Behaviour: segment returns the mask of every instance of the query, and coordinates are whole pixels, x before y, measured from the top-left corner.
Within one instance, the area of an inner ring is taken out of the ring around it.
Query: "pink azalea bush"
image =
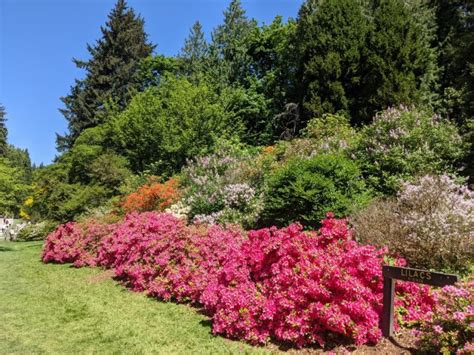
[[[93,223],[86,226],[70,223],[62,226],[48,236],[43,253],[43,262],[74,262],[77,266],[96,265],[114,269],[116,276],[133,290],[142,291],[160,299],[200,304],[213,319],[213,332],[233,338],[244,339],[252,343],[264,343],[271,339],[300,346],[341,342],[358,344],[375,343],[380,339],[379,320],[382,304],[382,268],[387,251],[370,246],[362,246],[355,242],[345,220],[336,219],[329,213],[318,232],[304,232],[298,223],[279,230],[275,227],[245,232],[236,227],[215,225],[187,225],[183,220],[166,213],[146,212],[128,214],[122,222],[100,229]],[[399,283],[396,304],[402,322],[418,321],[430,313],[434,300],[427,288],[411,283]],[[396,260],[397,265],[402,265],[404,260]]]
[[[430,318],[422,322],[419,330],[414,331],[418,337],[418,343],[420,350],[430,353],[446,353],[469,354],[474,353],[474,281],[470,281],[454,286],[446,286],[438,292],[438,302],[434,307]]]
[[[61,225],[46,238],[42,254],[42,262],[71,263],[76,267],[89,266],[97,266],[97,253],[101,239],[113,229],[113,225],[107,225],[92,221],[88,221],[83,223],[71,222]]]
[[[248,239],[237,254],[229,258],[222,271],[217,285],[210,285],[204,292],[203,299],[205,306],[214,312],[214,332],[256,343],[262,343],[272,338],[302,346],[316,343],[323,346],[328,342],[349,342],[357,344],[376,343],[380,338],[379,319],[382,303],[382,280],[381,267],[384,262],[385,251],[369,246],[361,246],[351,239],[351,233],[345,221],[334,219],[330,213],[318,233],[304,233],[300,225],[294,224],[282,229],[268,228],[249,232]],[[407,320],[412,312],[419,317],[430,310],[434,301],[430,296],[427,289],[414,284],[402,283],[396,305],[409,310]]]
[[[208,228],[201,226],[186,226],[184,222],[170,214],[160,214],[152,212],[128,215],[122,223],[118,224],[114,232],[103,240],[98,256],[98,261],[101,265],[114,268],[117,276],[123,280],[135,291],[145,291],[152,296],[165,300],[188,301],[199,302],[201,294],[209,281],[215,278],[229,250],[233,248],[238,249],[243,239],[243,235],[238,229],[224,228],[216,225]]]

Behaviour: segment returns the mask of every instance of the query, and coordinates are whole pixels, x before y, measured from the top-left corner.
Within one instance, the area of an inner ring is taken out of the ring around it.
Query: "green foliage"
[[[349,120],[344,116],[338,115],[326,114],[321,118],[315,118],[309,121],[306,127],[303,131],[303,136],[312,140],[313,140],[320,151],[343,152],[347,153],[357,145],[360,138],[359,134],[350,124]]]
[[[204,74],[206,62],[208,65],[209,57],[209,46],[204,36],[200,22],[196,21],[191,29],[188,37],[185,41],[184,45],[178,58],[181,62],[181,71],[188,77],[198,77]]]
[[[136,74],[141,60],[151,55],[154,46],[147,42],[147,35],[144,31],[144,20],[135,14],[134,10],[128,8],[125,0],[118,0],[114,8],[109,15],[106,26],[101,28],[102,38],[98,40],[94,46],[88,45],[88,50],[92,58],[87,61],[73,59],[77,67],[86,70],[86,77],[82,80],[77,80],[69,95],[62,98],[65,108],[61,110],[68,122],[70,132],[64,136],[58,136],[58,148],[63,149],[70,148],[77,137],[84,129],[95,126],[104,120],[102,112],[107,101],[112,100],[119,108],[124,108],[134,93],[141,85]]]
[[[265,205],[263,213],[265,224],[281,226],[297,221],[308,227],[317,227],[327,212],[334,212],[337,217],[344,217],[369,201],[371,195],[366,188],[359,169],[356,163],[341,155],[333,154],[321,154],[308,159],[294,158],[271,174],[266,182]]]
[[[107,136],[106,145],[113,149],[119,154],[127,158],[133,171],[138,172],[148,171],[152,174],[170,176],[181,168],[189,158],[211,152],[217,138],[238,134],[240,127],[239,122],[231,121],[231,117],[224,109],[219,98],[206,83],[201,83],[194,85],[184,78],[176,78],[168,76],[159,87],[150,89],[137,95],[126,109],[106,124]]]
[[[0,215],[17,216],[19,215],[20,207],[30,192],[30,187],[24,180],[24,172],[20,169],[11,165],[11,164],[6,158],[0,158]]]
[[[437,58],[436,50],[432,46],[435,27],[432,10],[419,6],[419,2],[409,2],[401,0],[372,1],[372,22],[363,59],[363,70],[365,74],[361,82],[361,91],[357,93],[360,97],[352,113],[357,122],[363,121],[367,122],[375,113],[390,106],[402,104],[425,105],[430,105],[434,99],[430,93],[436,88],[437,74],[438,70],[436,62]]]
[[[331,0],[327,1],[309,0],[302,5],[299,14],[296,37],[299,44],[298,51],[300,55],[299,72],[298,76],[301,84],[300,93],[303,107],[310,115],[321,116],[325,113],[349,113],[358,92],[362,74],[360,66],[366,39],[369,31],[369,24],[364,13],[363,2],[351,0]]]
[[[234,85],[243,84],[249,72],[251,62],[251,58],[248,54],[248,37],[253,30],[257,27],[256,21],[247,17],[240,0],[231,0],[230,4],[224,12],[224,19],[223,24],[219,25],[212,33],[212,41],[210,45],[210,52],[212,64],[210,68],[211,74],[215,79],[215,83],[221,83],[225,85]]]
[[[464,145],[456,127],[451,123],[427,111],[402,107],[397,108],[390,108],[376,116],[373,123],[364,127],[361,132],[361,138],[356,154],[362,163],[364,174],[371,185],[379,192],[386,194],[394,193],[400,181],[409,179],[420,174],[437,173],[441,174],[445,172],[455,173],[464,154]]]
[[[367,122],[374,113],[391,105],[403,103],[407,104],[430,103],[430,91],[434,88],[437,71],[435,50],[430,46],[433,37],[431,13],[424,8],[418,7],[402,0],[367,1],[337,0],[307,0],[300,9],[296,36],[300,61],[297,65],[297,75],[300,85],[298,95],[303,108],[304,120],[311,116],[320,116],[325,113],[349,113],[355,123]]]
[[[141,61],[138,69],[136,74],[137,80],[141,85],[141,89],[145,90],[150,87],[159,86],[161,82],[166,75],[175,74],[179,72],[180,65],[179,60],[173,57],[167,57],[163,55],[157,55],[155,56],[150,56],[146,58]]]
[[[443,113],[457,122],[461,125],[465,124],[467,120],[474,117],[474,35],[473,27],[474,25],[474,2],[471,0],[453,0],[449,1],[435,0],[431,0],[431,4],[436,10],[437,32],[437,38],[440,50],[439,63],[443,70],[440,81],[441,87],[441,92],[444,96]]]
[[[104,203],[113,196],[114,191],[118,190],[119,186],[107,186],[95,180],[90,180],[87,185],[69,179],[71,175],[71,167],[66,156],[63,160],[51,165],[36,170],[34,176],[31,212],[33,219],[48,219],[60,222],[65,222],[73,219],[78,215],[86,211],[91,208],[97,207]],[[91,171],[89,165],[87,170]]]
[[[18,233],[16,237],[15,241],[20,242],[35,241],[40,240],[44,240],[48,234],[52,232],[57,226],[57,222],[45,220],[36,224],[29,224],[22,228]]]
[[[286,103],[297,102],[295,95],[296,80],[294,71],[295,55],[295,50],[294,35],[296,28],[296,22],[290,19],[287,23],[283,22],[281,17],[277,16],[271,24],[255,28],[250,34],[247,40],[248,44],[248,53],[252,60],[252,72],[251,83],[258,82],[258,92],[263,94],[267,102],[267,115],[259,117],[263,124],[254,125],[259,128],[262,136],[259,140],[260,143],[268,143],[277,138],[287,129],[293,118],[288,115],[279,115],[284,111]]]
[[[33,170],[28,150],[15,147],[12,145],[8,145],[6,150],[6,154],[5,156],[11,166],[16,168],[20,171],[21,175],[21,180],[27,184],[31,183],[32,173]]]

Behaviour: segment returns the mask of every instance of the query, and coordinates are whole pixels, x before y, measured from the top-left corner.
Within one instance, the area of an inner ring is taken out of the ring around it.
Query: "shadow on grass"
[[[8,247],[0,246],[0,252],[4,252],[15,251],[15,249]]]

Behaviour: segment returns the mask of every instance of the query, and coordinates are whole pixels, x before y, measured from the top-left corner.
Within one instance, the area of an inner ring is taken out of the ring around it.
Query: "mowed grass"
[[[39,261],[42,242],[15,243],[0,242],[0,354],[15,353],[29,354],[38,353],[68,354],[73,353],[125,353],[129,354],[152,353],[173,354],[268,353],[267,349],[253,347],[241,342],[232,341],[212,335],[210,321],[188,306],[161,302],[147,297],[143,294],[130,292],[115,282],[102,270],[95,268],[86,268],[78,269],[65,265],[44,264]]]

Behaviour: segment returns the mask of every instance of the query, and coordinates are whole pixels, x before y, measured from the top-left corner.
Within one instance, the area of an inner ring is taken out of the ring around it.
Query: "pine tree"
[[[227,84],[239,84],[244,83],[249,71],[251,60],[247,52],[247,39],[250,34],[257,26],[256,21],[247,17],[240,0],[232,0],[227,8],[224,12],[224,23],[216,28],[212,34],[212,42],[210,48],[212,58],[215,62],[213,67],[217,81],[223,82]]]
[[[178,57],[181,61],[182,70],[186,76],[198,76],[204,72],[206,60],[208,60],[209,50],[209,46],[205,38],[200,22],[196,20],[190,31],[189,35],[186,39],[183,47]]]
[[[5,107],[0,104],[0,157],[5,157],[7,150],[8,145],[7,142],[7,133],[8,135],[6,124],[6,114]]]
[[[102,37],[93,45],[86,46],[92,58],[87,61],[73,59],[76,66],[86,71],[85,79],[76,81],[68,96],[61,98],[65,106],[61,111],[69,123],[69,133],[65,136],[58,136],[58,148],[63,150],[70,148],[77,137],[84,129],[95,126],[107,119],[104,110],[108,103],[112,102],[116,107],[123,108],[129,101],[134,92],[140,88],[140,82],[135,75],[141,60],[151,55],[154,46],[147,41],[147,35],[144,31],[144,20],[135,14],[134,10],[128,7],[125,0],[118,0],[114,8],[109,15],[105,27],[101,27]]]

